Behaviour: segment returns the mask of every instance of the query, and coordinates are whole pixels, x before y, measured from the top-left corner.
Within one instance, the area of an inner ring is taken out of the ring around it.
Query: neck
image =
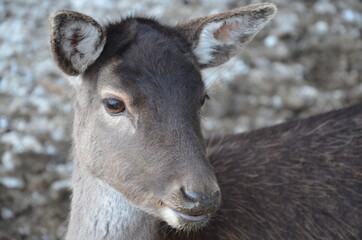
[[[119,240],[128,239],[141,240],[151,240],[160,239],[157,230],[159,222],[149,215],[134,206],[118,192],[105,183],[91,176],[86,170],[82,170],[75,161],[74,163],[75,167],[72,180],[74,188],[71,206],[71,213],[68,231],[66,237],[67,240],[80,239],[97,240],[95,239]]]

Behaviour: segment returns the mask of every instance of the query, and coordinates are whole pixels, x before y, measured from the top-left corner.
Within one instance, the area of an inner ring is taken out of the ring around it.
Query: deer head
[[[175,228],[187,230],[197,229],[205,225],[212,215],[218,209],[221,199],[221,194],[212,167],[205,155],[205,147],[200,126],[200,110],[208,95],[200,73],[200,69],[220,65],[239,52],[241,47],[252,39],[259,30],[274,16],[276,9],[275,4],[263,3],[228,11],[175,26],[165,26],[151,19],[132,17],[102,26],[93,19],[80,13],[72,11],[58,11],[51,16],[51,47],[55,61],[61,70],[68,75],[75,90],[74,111],[74,149],[75,167],[115,189],[131,203],[142,210],[163,220]]]

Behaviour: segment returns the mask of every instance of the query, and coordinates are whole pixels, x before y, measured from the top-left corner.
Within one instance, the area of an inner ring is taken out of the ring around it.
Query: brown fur
[[[256,239],[260,240],[299,239],[362,239],[362,103],[351,107],[319,115],[302,120],[294,121],[242,134],[214,137],[208,140],[208,156],[215,169],[216,176],[222,192],[223,202],[213,221],[204,229],[198,233],[186,235],[179,233],[168,232],[166,239],[193,239],[198,240],[215,239],[241,239],[245,240]]]

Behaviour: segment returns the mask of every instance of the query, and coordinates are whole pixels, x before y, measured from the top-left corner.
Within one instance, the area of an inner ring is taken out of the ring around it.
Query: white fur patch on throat
[[[97,179],[97,183],[101,188],[102,192],[100,192],[99,201],[97,206],[99,209],[96,215],[91,220],[92,223],[97,221],[97,229],[94,229],[96,234],[100,237],[94,239],[114,239],[117,237],[122,236],[134,235],[130,234],[137,229],[137,225],[143,220],[143,216],[137,208],[135,207],[117,191],[101,180]]]
[[[100,40],[102,33],[100,29],[93,25],[83,22],[79,21],[70,24],[66,26],[62,29],[62,33],[64,37],[62,46],[65,54],[67,58],[71,61],[74,68],[80,72],[84,72],[88,66],[94,62],[99,56],[103,49],[105,43],[105,39]]]

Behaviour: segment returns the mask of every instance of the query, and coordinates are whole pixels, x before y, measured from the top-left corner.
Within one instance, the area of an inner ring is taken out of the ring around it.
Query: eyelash
[[[203,106],[207,99],[208,101],[210,99],[209,95],[205,94],[200,103],[201,106]]]

